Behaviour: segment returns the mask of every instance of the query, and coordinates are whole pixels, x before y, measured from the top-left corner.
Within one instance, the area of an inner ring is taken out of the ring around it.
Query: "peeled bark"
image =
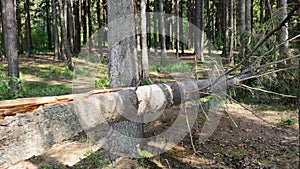
[[[96,143],[108,134],[110,126],[114,127],[113,124],[119,122],[124,122],[121,126],[128,123],[123,115],[133,114],[131,115],[142,115],[147,119],[157,119],[153,116],[153,112],[161,111],[168,107],[181,104],[187,101],[194,100],[198,100],[198,98],[182,98],[184,92],[188,90],[190,84],[194,84],[198,87],[199,93],[198,97],[205,97],[209,93],[220,93],[225,89],[216,85],[210,88],[204,88],[210,85],[214,81],[211,79],[197,81],[177,82],[169,84],[163,84],[144,86],[138,87],[135,91],[135,87],[128,88],[112,89],[112,91],[104,91],[93,94],[74,95],[73,97],[45,98],[36,98],[34,102],[40,104],[44,104],[46,100],[53,103],[55,100],[71,98],[73,101],[51,106],[36,110],[32,113],[18,114],[15,116],[8,116],[4,119],[0,120],[0,133],[2,137],[0,139],[0,167],[6,167],[19,161],[27,159],[31,157],[42,153],[51,148],[55,143],[67,140],[73,140],[83,134],[94,139]],[[5,101],[0,102],[0,108],[12,106],[16,103],[19,104],[23,103],[30,104],[28,100],[21,100]],[[138,130],[132,130],[128,133],[141,136]],[[238,79],[234,79],[227,83],[233,85],[238,83]],[[218,84],[225,86],[226,82],[221,80]],[[114,150],[120,146],[117,144],[111,149]],[[128,147],[128,145],[120,145],[121,146]]]

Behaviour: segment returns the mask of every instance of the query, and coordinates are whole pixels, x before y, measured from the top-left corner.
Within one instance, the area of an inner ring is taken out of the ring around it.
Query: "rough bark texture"
[[[63,4],[62,1],[63,0],[59,0],[60,12],[61,25],[62,43],[62,55],[64,55],[63,59],[64,58],[68,59],[67,60],[69,70],[73,71],[74,69],[74,65],[72,59],[72,54],[70,48],[70,46],[67,35],[67,2],[66,0]]]
[[[204,61],[203,50],[203,31],[203,0],[196,0],[195,5],[195,11],[196,9],[195,16],[195,25],[199,30],[195,32],[195,51],[198,58],[199,59],[202,61]]]
[[[138,72],[138,63],[136,47],[136,39],[135,8],[135,3],[131,0],[110,0],[108,3],[108,36],[109,58],[109,69],[110,87],[114,88],[120,87],[137,86],[139,79]],[[110,134],[106,147],[113,154],[125,156],[138,156],[137,145],[142,144],[138,141],[136,141],[132,138],[143,138],[143,124],[141,123],[128,120],[112,124],[113,129]],[[136,94],[132,90],[129,100],[133,99],[133,103],[127,105],[132,105],[133,107],[137,107],[137,99],[134,99]],[[134,110],[124,111],[125,115],[134,114]],[[118,133],[121,133],[122,137],[118,137]],[[125,140],[123,137],[131,138]]]
[[[23,46],[22,40],[23,36],[22,35],[22,24],[21,11],[20,0],[16,0],[16,14],[17,24],[17,28],[18,34],[17,32],[18,38],[18,52],[20,55],[23,51],[22,48],[23,50],[22,44]]]
[[[32,42],[30,41],[32,41],[31,36],[31,31],[30,16],[30,1],[28,0],[26,0],[24,4],[25,11],[26,25],[26,55],[27,57],[31,57],[31,46]]]
[[[161,64],[164,65],[166,61],[165,62],[166,58],[166,41],[165,37],[166,39],[165,32],[165,17],[163,13],[164,11],[164,4],[162,0],[158,0],[159,10],[160,14],[159,19],[160,27],[159,25],[160,35],[161,55]]]
[[[3,33],[3,38],[5,54],[8,60],[8,74],[10,78],[11,78],[9,84],[11,93],[18,90],[18,82],[13,78],[18,78],[19,76],[18,52],[17,47],[17,32],[16,28],[15,11],[14,4],[15,6],[14,0],[5,0],[1,2],[2,8],[2,13]]]
[[[288,23],[285,23],[285,25],[281,27],[281,28],[277,35],[278,44],[283,44],[279,47],[279,51],[280,55],[279,59],[283,59],[288,57],[289,47],[289,43],[285,41],[289,40],[288,39]],[[280,14],[278,16],[281,23],[287,16],[287,0],[278,0],[277,3],[278,9],[280,10]],[[283,67],[285,65],[279,65],[279,67]]]
[[[48,41],[48,49],[52,49],[52,39],[51,28],[51,24],[50,9],[50,2],[51,4],[50,0],[46,0],[45,3],[46,20],[47,33]]]
[[[75,25],[74,30],[75,28],[74,43],[74,52],[75,54],[79,54],[81,46],[80,42],[81,40],[81,34],[80,17],[79,0],[75,0],[74,3],[74,15]]]
[[[53,32],[54,48],[54,59],[57,60],[59,59],[60,51],[59,43],[58,28],[57,18],[56,1],[54,0],[51,1],[52,5],[52,11],[53,27]]]
[[[112,128],[117,129],[112,125],[123,120],[123,123],[118,123],[120,127],[126,127],[133,130],[118,130],[125,135],[136,137],[141,135],[140,126],[129,124],[124,117],[129,115],[143,115],[145,119],[156,119],[152,113],[173,105],[177,105],[189,100],[198,99],[194,98],[183,99],[183,93],[187,87],[185,82],[176,82],[169,84],[163,84],[144,86],[138,88],[134,91],[134,87],[121,89],[117,92],[105,93],[91,96],[87,98],[78,95],[74,96],[77,100],[54,106],[43,108],[32,113],[18,114],[15,116],[9,116],[0,121],[0,132],[1,136],[0,141],[0,167],[6,167],[19,161],[27,159],[35,155],[38,155],[51,148],[54,143],[61,142],[65,140],[77,140],[79,135],[85,134],[91,139],[96,142],[109,135],[109,130]],[[206,86],[210,85],[214,80],[208,79],[195,82],[200,92],[199,97],[204,97],[212,90],[216,93],[222,92],[223,88],[213,87],[207,89]],[[115,142],[110,142],[110,151],[120,151],[120,146],[128,147],[131,143],[127,143],[127,145],[118,145],[123,144],[119,139],[115,138]],[[226,84],[238,84],[238,80],[234,79]],[[111,133],[110,141],[114,137],[114,133]],[[124,153],[130,152],[133,150],[125,150]],[[224,84],[224,81],[220,81],[219,84]],[[134,144],[130,148],[135,149]]]
[[[149,67],[148,56],[147,39],[147,25],[146,8],[146,0],[141,0],[141,27],[142,45],[142,68],[143,78],[148,79],[149,79]]]

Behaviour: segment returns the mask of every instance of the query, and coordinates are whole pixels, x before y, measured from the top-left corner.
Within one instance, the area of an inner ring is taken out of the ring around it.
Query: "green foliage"
[[[298,123],[298,119],[287,117],[282,117],[282,118],[278,120],[278,124],[281,126],[285,127],[285,128],[289,127]]]
[[[109,88],[109,84],[110,82],[108,77],[105,77],[98,80],[95,80],[95,88],[98,89],[102,89],[104,88],[102,87]]]
[[[32,48],[34,49],[36,49],[32,51],[35,53],[36,51],[35,50],[39,51],[39,50],[44,49],[48,48],[47,47],[48,40],[47,33],[45,32],[43,27],[37,27],[34,29],[32,29]],[[22,43],[24,44],[27,42]]]
[[[66,168],[63,164],[56,162],[54,163],[43,165],[42,164],[41,169],[66,169]]]
[[[152,155],[149,151],[143,150],[138,152],[141,157],[145,158],[149,158],[153,157],[153,153]]]

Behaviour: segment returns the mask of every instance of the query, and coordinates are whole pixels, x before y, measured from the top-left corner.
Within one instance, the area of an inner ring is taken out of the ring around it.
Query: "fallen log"
[[[157,118],[152,113],[154,112],[163,111],[166,107],[180,104],[189,100],[194,100],[208,95],[212,93],[226,92],[226,78],[210,87],[209,87],[213,80],[209,79],[204,80],[180,82],[173,82],[175,83],[144,86],[136,88],[125,88],[100,91],[95,91],[84,94],[80,94],[64,96],[28,99],[19,99],[15,101],[0,101],[0,110],[7,113],[2,113],[3,118],[0,122],[0,167],[7,167],[10,165],[29,158],[35,155],[38,155],[49,149],[56,143],[68,140],[76,140],[82,134],[100,125],[112,123],[128,119],[128,115],[133,118],[136,115],[144,115],[145,119],[152,120]],[[239,80],[230,80],[231,85],[236,84]],[[24,113],[28,111],[32,113]]]

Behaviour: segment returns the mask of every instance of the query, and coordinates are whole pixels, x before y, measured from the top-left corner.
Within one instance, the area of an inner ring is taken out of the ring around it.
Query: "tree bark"
[[[92,22],[91,7],[91,0],[87,0],[87,10],[88,20],[88,24],[89,40],[88,39],[89,47],[89,51],[91,54],[93,46],[93,41],[92,37],[93,33]]]
[[[180,29],[179,33],[180,31],[180,41],[181,53],[183,56],[184,52],[184,42],[183,44],[184,40],[184,32],[183,23],[184,25],[183,21],[184,17],[183,19],[184,8],[183,4],[184,6],[183,0],[180,0],[179,4],[180,8],[180,10],[179,15],[181,19],[179,20],[181,20],[179,28]]]
[[[234,49],[235,39],[236,34],[235,29],[236,31],[235,25],[235,21],[236,23],[234,15],[235,11],[235,2],[236,2],[235,0],[231,0],[230,3],[230,41],[229,54],[228,58],[229,56],[229,63],[230,65],[234,65],[233,53]]]
[[[74,26],[73,9],[73,0],[68,0],[67,3],[67,14],[68,12],[67,17],[67,32],[70,48],[71,53],[74,53],[75,49],[74,51]]]
[[[17,92],[18,90],[18,82],[19,81],[14,78],[19,78],[19,68],[18,59],[17,38],[16,22],[15,17],[15,5],[14,0],[3,0],[1,1],[2,9],[1,7],[2,15],[3,32],[4,46],[5,56],[7,57],[8,61],[8,74],[10,78],[9,85],[10,89],[10,92]]]
[[[60,58],[60,53],[59,40],[58,29],[57,16],[56,1],[54,0],[52,0],[52,11],[53,27],[53,32],[54,48],[54,59],[57,60]]]
[[[23,47],[22,38],[23,40],[22,31],[22,22],[21,11],[20,0],[16,0],[16,10],[17,26],[17,30],[18,34],[17,32],[18,42],[18,53],[21,54],[23,53]]]
[[[197,57],[197,59],[195,60],[201,59],[199,60],[204,61],[203,50],[203,16],[203,0],[196,0],[195,4],[195,8],[196,12],[195,13],[195,25],[198,29],[195,33],[195,50]]]
[[[26,25],[26,57],[31,57],[31,46],[32,42],[31,33],[30,15],[30,0],[26,0],[24,4],[25,12],[25,17],[26,21],[25,19]]]
[[[180,41],[180,0],[176,0],[176,7],[175,5],[176,11],[176,55],[178,59],[179,57]]]
[[[140,4],[141,8],[141,28],[142,46],[142,73],[143,79],[148,79],[150,78],[149,73],[149,65],[148,56],[147,39],[147,24],[146,7],[146,0],[141,0]]]
[[[48,49],[52,49],[52,40],[51,27],[51,23],[50,18],[51,20],[50,13],[50,2],[51,4],[50,0],[46,0],[45,3],[46,19],[47,36],[48,40]]]
[[[136,30],[134,8],[134,2],[129,0],[108,0],[108,35],[109,57],[109,64],[108,66],[109,70],[110,86],[111,88],[132,86],[136,86],[139,80],[138,71],[138,63],[136,47],[136,35],[135,37]],[[109,143],[106,145],[111,153],[116,153],[117,155],[132,156],[138,156],[137,145],[142,144],[139,142],[137,142],[133,139],[123,139],[118,137],[114,137],[118,132],[127,137],[132,138],[143,138],[143,124],[138,122],[130,121],[125,121],[112,124],[112,128],[114,129],[111,134],[109,139]],[[122,20],[122,24],[116,21],[121,18]]]
[[[164,4],[162,0],[158,0],[159,10],[160,14],[159,19],[159,23],[160,37],[161,53],[161,64],[164,65],[166,64],[166,44],[165,46],[166,42],[165,29],[165,23],[164,8]]]
[[[81,16],[81,20],[83,29],[83,44],[86,44],[87,40],[87,18],[86,20],[87,15],[87,11],[86,0],[82,0],[81,3],[82,4],[81,7],[82,12]]]
[[[279,59],[283,59],[288,57],[289,47],[289,43],[287,42],[288,38],[288,23],[285,23],[285,25],[281,27],[280,31],[278,32],[277,37],[278,44],[282,44],[279,48]],[[280,11],[280,15],[278,15],[281,23],[287,16],[287,0],[277,0],[277,4],[278,8]],[[286,65],[277,65],[280,67],[284,67]],[[285,64],[287,63],[282,63]]]
[[[62,0],[59,0],[58,3],[59,3],[60,11],[61,28],[62,40],[62,55],[64,55],[63,57],[67,59],[68,66],[69,70],[73,71],[74,69],[74,65],[72,59],[72,54],[70,50],[70,47],[67,35],[67,1],[64,1],[64,3],[62,3]]]
[[[252,5],[252,0],[246,0],[245,10],[246,8],[245,15],[245,26],[246,26],[245,28],[248,34],[251,34],[252,26],[252,21],[251,23],[252,19],[252,11],[251,13]]]
[[[96,145],[101,137],[101,135],[108,136],[108,131],[111,126],[106,126],[109,124],[120,122],[127,120],[121,115],[132,110],[129,105],[136,105],[139,101],[139,107],[132,112],[134,114],[147,115],[147,112],[155,112],[163,110],[167,107],[178,105],[191,100],[197,100],[200,98],[193,98],[183,99],[182,96],[189,86],[185,85],[188,82],[176,82],[169,84],[163,84],[144,86],[138,87],[135,91],[135,87],[119,89],[111,92],[106,92],[85,97],[86,94],[72,96],[77,99],[64,103],[39,109],[31,113],[27,113],[14,116],[0,120],[0,132],[1,134],[0,143],[2,147],[0,150],[0,158],[1,160],[0,167],[6,167],[19,161],[27,159],[35,155],[42,153],[51,148],[54,144],[68,140],[73,140],[82,133],[93,136],[91,131],[96,131],[98,135],[95,140]],[[206,79],[195,82],[199,90],[199,97],[204,97],[208,95],[204,94],[210,92],[203,88],[209,85],[214,81],[211,79]],[[124,145],[114,144],[118,138],[114,140],[107,139],[113,147],[112,150],[119,148],[123,146],[128,148],[130,144],[134,150],[135,146],[130,143]],[[7,101],[0,101],[0,109],[7,109],[9,106],[14,107],[14,103]],[[135,131],[126,132],[142,139],[142,134]],[[30,104],[29,100],[21,99],[16,101],[18,104],[22,103]],[[232,79],[227,85],[233,85],[238,84],[238,79]],[[39,98],[43,100],[38,103],[44,104],[45,99],[52,100],[49,98]],[[124,133],[124,128],[120,131]],[[223,81],[219,84],[227,82]],[[34,144],[31,143],[34,139]],[[1,105],[8,105],[5,107]],[[40,99],[36,98],[35,101]],[[124,154],[127,156],[130,154]]]
[[[74,44],[74,52],[75,54],[79,54],[81,47],[81,34],[80,17],[80,10],[79,6],[80,4],[80,0],[75,0],[74,3],[74,13],[75,27]]]

